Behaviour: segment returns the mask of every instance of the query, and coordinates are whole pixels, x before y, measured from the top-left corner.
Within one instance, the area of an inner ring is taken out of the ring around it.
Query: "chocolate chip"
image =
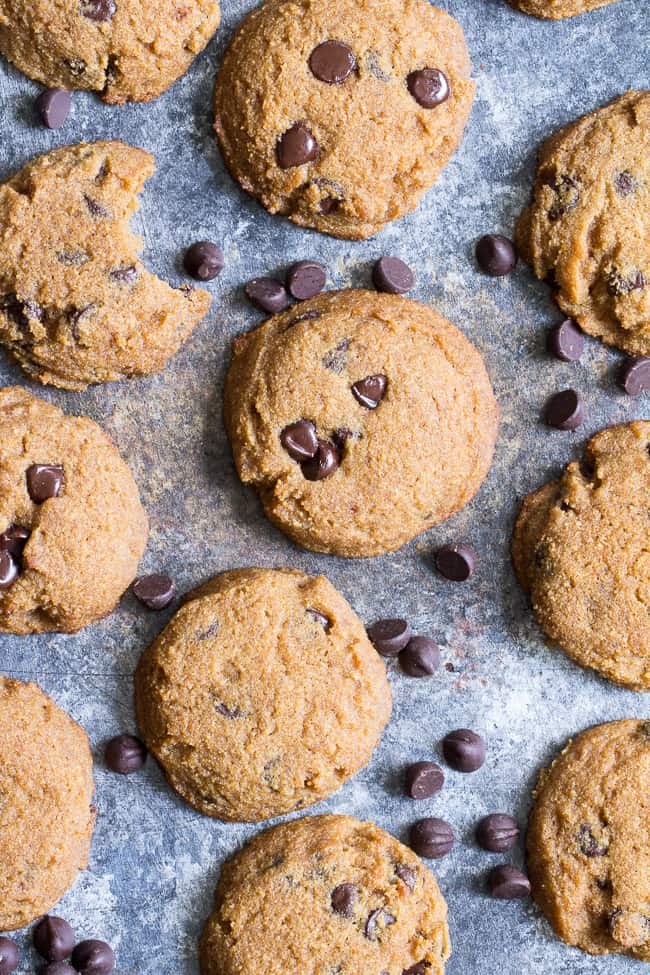
[[[332,441],[342,455],[345,448],[347,441],[351,439],[360,439],[360,434],[354,432],[348,428],[342,427],[333,431],[331,435]]]
[[[170,575],[154,573],[137,579],[133,584],[132,589],[135,596],[143,605],[152,610],[162,610],[170,604],[175,594],[175,585]]]
[[[396,917],[391,914],[384,908],[378,908],[370,913],[367,919],[364,930],[365,937],[371,941],[377,941],[382,931],[389,926],[396,922]]]
[[[618,380],[618,384],[629,396],[637,396],[650,389],[650,357],[640,356],[634,356],[626,358],[619,373]]]
[[[244,290],[246,295],[253,305],[262,311],[274,314],[283,310],[289,305],[289,298],[285,289],[281,282],[268,276],[250,280],[245,286]]]
[[[578,361],[583,353],[585,345],[584,335],[573,319],[567,318],[553,327],[549,332],[547,338],[547,348],[550,353],[560,360],[567,362]]]
[[[47,128],[53,130],[60,129],[66,121],[70,111],[72,100],[70,92],[60,87],[42,91],[35,101],[35,106],[43,124]]]
[[[395,294],[403,294],[409,291],[414,285],[414,275],[410,267],[399,258],[392,256],[384,256],[374,264],[372,274],[373,284],[378,291]]]
[[[105,219],[109,217],[110,213],[108,209],[87,194],[84,194],[84,200],[89,211],[92,216]]]
[[[30,536],[30,531],[18,525],[10,525],[4,532],[0,534],[0,550],[9,552],[16,560],[21,557],[26,544]]]
[[[43,503],[47,500],[60,496],[65,486],[65,478],[63,466],[58,465],[32,464],[26,471],[27,490],[32,501],[37,504]]]
[[[547,425],[561,430],[570,431],[577,429],[585,420],[585,408],[583,398],[579,392],[573,389],[566,389],[551,396],[544,407],[544,420]]]
[[[19,568],[16,559],[7,550],[0,550],[0,590],[7,590],[14,584],[19,574]]]
[[[293,317],[284,327],[284,331],[287,331],[300,322],[305,321],[315,320],[321,317],[320,311],[310,310]]]
[[[388,381],[386,375],[378,374],[366,377],[354,383],[351,388],[352,393],[359,404],[368,409],[375,409],[383,399],[385,395]]]
[[[111,20],[117,11],[115,0],[81,0],[81,10],[83,15],[87,18],[96,22],[105,22]]]
[[[564,175],[554,180],[549,184],[555,194],[556,198],[548,213],[549,218],[554,221],[558,219],[576,207],[580,198],[580,191],[578,182],[572,176]]]
[[[0,975],[11,975],[18,967],[20,960],[20,952],[17,944],[12,940],[4,936],[0,936]]]
[[[429,817],[415,822],[411,827],[409,835],[409,842],[412,849],[420,856],[431,858],[439,858],[449,853],[454,844],[455,838],[452,828],[445,820]]]
[[[628,196],[637,189],[638,183],[630,172],[626,170],[617,174],[614,180],[615,188],[619,196],[624,197]]]
[[[100,940],[90,939],[80,942],[74,949],[71,960],[74,969],[81,975],[110,975],[115,966],[115,956],[111,947],[106,943]]]
[[[317,452],[314,457],[301,463],[302,472],[306,479],[312,481],[316,481],[328,478],[335,473],[340,464],[340,457],[338,452],[334,445],[328,441],[319,439]]]
[[[334,349],[326,353],[321,360],[324,367],[336,373],[341,373],[345,367],[347,362],[347,352],[349,348],[351,340],[347,338],[340,341]]]
[[[225,264],[225,257],[221,248],[209,241],[200,241],[191,245],[185,252],[183,260],[183,267],[189,275],[200,281],[209,281],[217,277],[223,269]]]
[[[129,266],[125,267],[112,269],[109,273],[109,278],[119,283],[128,284],[134,283],[138,276],[138,272],[136,266]]]
[[[609,848],[609,843],[606,837],[601,836],[600,840],[596,835],[593,827],[588,824],[581,824],[578,833],[578,845],[582,853],[586,856],[590,858],[605,856]]]
[[[233,720],[243,716],[243,712],[238,707],[230,708],[220,701],[215,707],[218,713],[230,720]]]
[[[427,972],[430,966],[426,961],[421,961],[403,970],[402,975],[427,975]]]
[[[4,311],[7,317],[12,320],[23,329],[26,329],[29,325],[30,320],[42,321],[44,313],[43,308],[35,302],[29,299],[20,300],[15,293],[10,293],[0,297],[0,310]]]
[[[39,975],[77,975],[76,970],[71,965],[64,961],[59,961],[48,964],[39,970]]]
[[[512,272],[517,262],[517,254],[513,243],[503,235],[495,234],[486,234],[479,239],[476,245],[475,254],[478,265],[483,272],[491,276],[503,276]]]
[[[105,759],[107,767],[114,772],[125,775],[138,771],[144,766],[147,756],[147,750],[140,738],[127,734],[121,734],[109,740],[105,747]]]
[[[75,944],[75,937],[74,932],[70,924],[62,918],[54,916],[46,916],[33,928],[33,942],[37,952],[46,960],[52,962],[62,961],[70,956]]]
[[[407,645],[412,635],[411,628],[406,620],[397,618],[393,619],[385,619],[377,621],[367,628],[368,637],[377,651],[384,657],[397,657]]]
[[[636,290],[643,290],[645,287],[645,278],[643,274],[640,270],[633,270],[625,274],[617,268],[612,268],[607,275],[607,288],[610,294],[615,297],[625,296]]]
[[[450,94],[450,87],[449,80],[443,72],[436,68],[427,67],[410,73],[407,77],[407,86],[410,93],[418,104],[427,109],[434,108],[448,99]]]
[[[394,867],[396,876],[406,885],[410,892],[414,891],[416,884],[416,873],[414,869],[404,864],[398,864]]]
[[[322,214],[327,215],[334,213],[338,210],[342,200],[329,196],[321,199],[319,203],[319,209]]]
[[[344,917],[349,918],[353,916],[354,910],[354,905],[358,898],[358,889],[353,883],[344,883],[333,889],[331,896],[331,905],[334,912]]]
[[[488,875],[488,887],[492,896],[499,899],[517,899],[527,897],[531,891],[531,886],[527,876],[511,865],[505,864],[493,868]]]
[[[317,79],[328,84],[342,84],[357,67],[355,55],[349,46],[339,41],[329,40],[318,45],[312,52],[309,59],[309,66],[312,73]]]
[[[319,151],[318,145],[311,131],[304,123],[300,122],[290,127],[279,139],[276,149],[277,158],[280,168],[285,169],[296,167],[316,159]]]
[[[305,300],[315,296],[323,290],[326,282],[326,269],[316,261],[304,260],[292,265],[287,272],[286,281],[288,292],[298,300]]]
[[[96,308],[96,304],[92,303],[81,308],[72,310],[69,314],[70,327],[72,335],[75,341],[80,341],[80,331],[79,326],[84,319],[92,315]]]
[[[318,451],[319,443],[316,433],[316,426],[309,420],[302,419],[284,427],[280,434],[280,440],[283,447],[292,459],[299,462],[312,459]]]
[[[476,829],[476,840],[483,849],[490,852],[506,852],[514,847],[519,837],[519,828],[517,822],[512,816],[502,813],[493,813],[482,818],[479,822]]]
[[[326,631],[324,632],[329,632],[332,626],[332,621],[324,614],[314,608],[308,607],[305,612]]]
[[[463,773],[471,773],[481,768],[485,761],[486,753],[486,745],[484,740],[476,733],[468,729],[458,729],[451,732],[443,739],[442,748],[445,759],[452,768]]]
[[[402,669],[408,676],[419,678],[430,676],[436,672],[440,664],[440,650],[436,642],[427,637],[416,636],[411,638],[405,649],[399,654],[399,661]]]
[[[407,795],[414,800],[420,800],[432,797],[442,790],[444,782],[444,773],[438,764],[428,761],[420,761],[407,766],[405,777],[405,790]]]
[[[472,575],[475,569],[476,559],[476,554],[470,547],[462,544],[450,544],[440,548],[435,552],[434,561],[436,569],[442,576],[450,581],[459,582],[467,581]]]

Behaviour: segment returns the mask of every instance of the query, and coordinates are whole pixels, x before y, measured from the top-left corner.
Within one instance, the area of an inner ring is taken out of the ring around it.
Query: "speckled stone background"
[[[515,12],[502,0],[440,0],[465,28],[477,79],[477,98],[462,147],[418,211],[365,243],[338,242],[271,217],[237,188],[226,173],[211,131],[211,91],[225,42],[252,0],[225,0],[223,24],[209,48],[172,90],[152,104],[111,109],[89,95],[75,94],[73,112],[62,132],[52,133],[39,126],[32,106],[38,87],[0,63],[0,176],[8,175],[32,156],[64,143],[97,138],[120,138],[154,151],[158,166],[135,222],[145,239],[146,257],[153,270],[179,285],[183,280],[179,259],[183,246],[205,237],[223,244],[228,265],[211,287],[214,309],[163,375],[95,388],[79,395],[30,387],[70,412],[90,414],[111,434],[134,471],[152,524],[144,568],[171,572],[181,593],[220,570],[240,565],[291,566],[328,575],[366,621],[388,614],[406,614],[417,632],[434,634],[443,646],[444,667],[432,679],[417,681],[391,671],[395,713],[370,766],[329,801],[315,808],[367,817],[404,839],[410,821],[428,813],[451,821],[458,841],[450,856],[432,864],[449,904],[453,949],[447,975],[554,975],[636,971],[640,963],[620,958],[595,959],[559,943],[531,902],[492,902],[484,891],[485,872],[501,858],[480,851],[473,842],[473,824],[487,811],[512,811],[524,824],[535,773],[572,734],[595,722],[650,713],[648,697],[611,686],[546,646],[512,574],[508,552],[510,529],[521,497],[579,454],[587,435],[605,425],[650,415],[649,399],[629,400],[614,384],[618,355],[591,341],[581,363],[568,365],[551,360],[544,351],[545,330],[559,318],[545,288],[521,265],[511,277],[497,281],[480,275],[473,261],[473,242],[484,231],[510,232],[531,187],[536,143],[549,132],[630,88],[650,86],[650,20],[647,0],[626,0],[567,22],[541,22]],[[304,257],[320,258],[329,268],[328,287],[367,285],[371,262],[383,253],[398,253],[418,271],[413,297],[433,304],[469,336],[485,356],[503,414],[494,469],[475,501],[458,516],[391,556],[356,562],[309,554],[294,547],[262,517],[257,499],[237,481],[222,424],[221,396],[231,337],[253,326],[261,317],[243,299],[241,283]],[[257,829],[204,819],[176,798],[151,760],[143,773],[124,779],[104,770],[101,743],[116,732],[133,729],[132,673],[140,653],[172,613],[149,614],[128,595],[111,618],[74,636],[53,635],[42,639],[0,638],[1,671],[37,681],[86,728],[94,747],[99,815],[89,868],[57,909],[75,925],[78,935],[104,937],[115,946],[121,975],[197,975],[196,946],[222,861]],[[467,777],[449,770],[442,794],[419,804],[401,797],[401,770],[407,761],[436,756],[442,735],[464,725],[484,733],[490,746],[485,768]],[[584,392],[588,405],[588,423],[574,434],[548,430],[538,420],[547,395],[571,383]],[[437,544],[464,538],[480,552],[478,570],[468,585],[452,585],[434,575],[430,554]],[[23,374],[0,354],[0,381],[28,385]],[[28,947],[20,972],[34,972],[37,960]]]

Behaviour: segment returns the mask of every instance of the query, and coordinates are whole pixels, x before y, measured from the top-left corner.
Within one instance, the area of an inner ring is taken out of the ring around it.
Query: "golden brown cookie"
[[[633,354],[650,354],[650,91],[631,92],[575,122],[548,140],[540,150],[533,201],[521,216],[517,229],[517,243],[520,253],[532,267],[537,277],[552,284],[556,301],[565,312],[578,321],[584,331]]]
[[[92,758],[86,733],[36,685],[0,677],[0,870],[2,874],[0,889],[0,931],[14,930],[47,913],[75,881],[78,871],[86,868],[94,823]]]
[[[442,975],[450,952],[446,905],[434,878],[414,853],[375,825],[345,816],[325,815],[282,824],[258,836],[223,867],[212,914],[204,929],[200,950],[201,974],[208,975],[300,975],[306,972],[343,975]]]
[[[132,475],[109,438],[89,418],[65,416],[58,408],[34,397],[20,387],[0,389],[0,631],[23,634],[51,631],[73,632],[109,614],[134,577],[147,540],[148,523]]]
[[[570,742],[549,769],[542,771],[538,782],[527,837],[529,874],[534,898],[562,940],[592,954],[623,953],[650,962],[650,802],[648,795],[650,780],[650,722],[637,720],[623,720],[592,727]]]
[[[433,185],[460,142],[474,96],[469,56],[461,27],[452,17],[424,0],[268,0],[246,17],[227,49],[217,81],[215,96],[216,130],[227,167],[244,189],[259,199],[269,211],[340,238],[361,239],[376,233],[383,225],[414,209],[427,189]]]
[[[526,497],[515,527],[512,548],[513,560],[521,585],[529,592],[536,617],[547,635],[581,665],[591,667],[612,681],[637,690],[650,690],[650,555],[648,551],[648,499],[650,495],[650,421],[639,421],[606,429],[589,440],[583,461],[570,463],[561,478]]]
[[[0,340],[31,378],[64,388],[81,389],[92,383],[159,372],[210,308],[208,292],[185,289],[176,290],[147,271],[138,256],[142,241],[129,230],[129,219],[138,207],[137,196],[154,170],[152,155],[119,142],[100,142],[63,147],[33,160],[0,188]]]
[[[600,8],[616,0],[509,0],[512,6],[525,13],[547,19],[561,19],[570,17]]]
[[[489,470],[498,426],[498,410],[481,356],[465,337],[431,308],[398,296],[359,290],[326,293],[275,316],[236,341],[225,390],[225,418],[239,475],[259,491],[267,516],[298,543],[310,549],[346,556],[371,556],[394,550],[416,535],[450,516],[472,498]]]
[[[27,76],[48,86],[96,91],[106,102],[120,104],[126,101],[147,101],[158,96],[188,69],[194,59],[204,48],[220,24],[219,0],[147,0],[30,0],[3,0],[0,4],[0,51]]]
[[[390,716],[391,695],[384,668],[361,623],[345,600],[324,577],[313,578],[291,570],[244,569],[223,573],[193,593],[143,657],[136,672],[136,702],[138,721],[147,746],[161,763],[172,786],[201,813],[228,820],[257,821],[308,806],[331,794],[368,762]]]

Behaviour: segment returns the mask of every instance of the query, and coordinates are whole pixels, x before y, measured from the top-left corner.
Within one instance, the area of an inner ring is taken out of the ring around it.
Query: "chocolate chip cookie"
[[[432,186],[460,143],[474,95],[470,60],[461,27],[451,16],[422,0],[269,0],[246,17],[225,54],[215,91],[215,127],[227,167],[244,189],[259,199],[269,211],[340,238],[361,239],[376,233],[383,225],[414,209],[427,189]]]
[[[650,690],[650,556],[648,552],[648,498],[650,494],[650,421],[639,421],[606,429],[589,440],[582,462],[569,463],[562,477],[526,497],[515,527],[512,548],[513,561],[520,583],[530,594],[535,615],[548,636],[581,665],[594,668],[610,680],[636,690]]]
[[[0,51],[27,76],[48,86],[96,91],[106,102],[119,104],[129,101],[147,101],[158,96],[186,71],[208,42],[219,25],[220,11],[218,0],[193,0],[192,4],[177,0],[68,0],[2,0],[0,7]]]
[[[86,733],[36,685],[0,677],[0,870],[2,874],[0,889],[0,931],[14,930],[27,924],[50,909],[75,881],[78,871],[86,868],[94,823],[92,758]]]
[[[600,8],[616,0],[509,0],[511,5],[523,12],[540,18],[553,19],[561,19],[570,17]]]
[[[346,556],[373,556],[395,549],[417,534],[449,517],[472,498],[489,470],[498,426],[498,410],[481,356],[465,337],[431,308],[396,295],[352,290],[323,294],[275,316],[236,341],[225,390],[225,417],[239,476],[258,490],[269,518],[298,543],[310,549]]]
[[[70,389],[84,389],[88,384],[159,372],[210,308],[210,294],[197,290],[174,289],[147,271],[138,256],[142,241],[129,230],[129,218],[138,207],[137,195],[154,170],[152,155],[119,142],[98,142],[63,147],[33,160],[0,188],[0,340],[32,379]]]
[[[324,577],[313,578],[290,570],[244,569],[223,573],[193,593],[143,657],[136,673],[136,704],[139,725],[148,748],[162,764],[170,784],[193,806],[206,815],[228,820],[257,821],[308,806],[331,794],[368,762],[391,713],[391,696],[384,666],[367,637],[363,625],[343,598]]]
[[[521,254],[539,278],[550,282],[559,306],[580,324],[584,331],[633,354],[650,355],[650,91],[630,92],[560,131],[541,147],[533,201],[521,217],[517,229],[517,243]]]
[[[533,896],[561,939],[592,954],[623,953],[650,962],[650,802],[647,795],[650,778],[650,722],[638,720],[622,720],[596,726],[577,736],[539,777],[528,832],[528,864]]]
[[[325,815],[283,824],[259,835],[223,867],[212,914],[204,928],[199,955],[202,975],[296,975],[307,972],[347,975],[442,975],[450,952],[446,905],[434,878],[414,853],[375,825],[345,816]]]
[[[21,387],[0,388],[0,632],[24,634],[52,631],[73,632],[109,614],[134,577],[147,540],[147,520],[132,475],[109,438],[89,418],[65,416],[58,408],[34,397]]]

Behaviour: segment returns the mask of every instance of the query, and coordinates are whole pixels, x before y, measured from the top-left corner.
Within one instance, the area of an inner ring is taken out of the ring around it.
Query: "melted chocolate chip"
[[[98,218],[107,218],[111,215],[107,208],[87,194],[84,194],[84,200],[89,211],[92,216]]]
[[[42,321],[44,314],[43,308],[35,302],[29,299],[20,300],[15,293],[9,293],[0,298],[0,310],[4,312],[9,319],[13,321],[22,329],[26,329],[29,325],[30,320]]]
[[[300,322],[314,320],[320,318],[320,312],[313,310],[309,310],[294,317],[285,325],[284,330],[285,332]]]
[[[403,970],[402,975],[426,975],[429,965],[426,961],[421,961]]]
[[[434,108],[448,99],[450,95],[450,87],[449,80],[443,72],[436,68],[427,67],[410,73],[407,78],[407,86],[410,93],[417,103],[422,107],[428,109]]]
[[[383,83],[390,81],[390,74],[384,69],[380,63],[378,53],[375,51],[369,51],[366,58],[366,62],[368,70],[377,80]]]
[[[112,19],[115,14],[117,9],[115,0],[81,0],[81,12],[86,18],[99,23],[106,22]]]
[[[414,869],[404,864],[397,864],[395,867],[395,874],[406,886],[410,892],[414,891],[416,884],[416,873]]]
[[[312,52],[309,59],[309,66],[312,73],[318,80],[334,85],[342,84],[357,67],[355,55],[349,46],[339,41],[329,40],[318,45]]]
[[[16,560],[7,550],[0,550],[0,590],[7,590],[14,584],[18,577],[19,573],[19,568]]]
[[[604,856],[608,853],[609,843],[605,837],[597,838],[593,827],[588,824],[582,824],[579,828],[577,836],[579,848],[584,855],[590,858]]]
[[[70,310],[69,319],[72,336],[76,343],[81,339],[80,325],[84,319],[91,316],[96,309],[96,305],[92,303],[82,308]]]
[[[284,427],[280,434],[280,440],[283,447],[292,459],[299,462],[312,459],[316,455],[319,445],[315,425],[309,420],[302,419]]]
[[[344,883],[333,889],[331,896],[331,905],[334,912],[344,917],[349,918],[353,916],[354,912],[354,906],[358,898],[358,889],[353,883]]]
[[[233,720],[243,716],[243,712],[237,707],[231,708],[227,707],[224,703],[220,702],[216,704],[216,709],[218,713],[230,720]]]
[[[45,959],[50,962],[62,961],[70,956],[75,944],[75,937],[74,932],[70,924],[62,918],[54,916],[46,916],[33,928],[33,941],[37,952]]]
[[[304,477],[308,480],[313,481],[317,481],[325,479],[334,474],[340,465],[340,456],[335,446],[328,441],[319,439],[317,452],[313,458],[302,462],[301,466]]]
[[[370,913],[366,921],[364,932],[366,938],[371,941],[377,941],[385,928],[395,923],[397,919],[384,908],[378,908]]]
[[[325,215],[328,215],[336,212],[339,208],[342,200],[332,197],[325,197],[320,200],[319,205],[320,212]]]
[[[556,197],[555,201],[548,212],[549,219],[555,221],[576,207],[580,199],[580,192],[579,183],[572,177],[568,175],[563,175],[552,181],[550,185]]]
[[[326,353],[322,359],[322,365],[326,368],[336,373],[340,373],[344,370],[347,363],[347,352],[351,343],[351,339],[347,338],[340,341],[335,348]]]
[[[32,464],[26,472],[27,491],[32,501],[37,504],[41,504],[50,499],[60,496],[65,486],[65,478],[63,466],[58,465]]]
[[[278,141],[276,149],[277,158],[280,168],[287,169],[302,165],[316,159],[319,152],[318,144],[311,131],[303,122],[297,122],[282,135]]]
[[[147,750],[143,742],[137,737],[127,734],[121,734],[109,740],[105,748],[105,759],[107,767],[114,772],[124,775],[128,775],[140,770],[144,766],[147,756]]]
[[[386,393],[388,380],[386,376],[382,374],[378,374],[369,376],[354,383],[351,388],[352,393],[359,404],[368,409],[374,410],[383,399]]]
[[[14,558],[18,559],[21,557],[26,544],[30,536],[30,531],[18,525],[10,525],[4,532],[0,534],[0,550],[9,552]]]
[[[330,631],[332,626],[332,621],[324,614],[314,608],[308,607],[305,612],[323,628],[326,633]]]

